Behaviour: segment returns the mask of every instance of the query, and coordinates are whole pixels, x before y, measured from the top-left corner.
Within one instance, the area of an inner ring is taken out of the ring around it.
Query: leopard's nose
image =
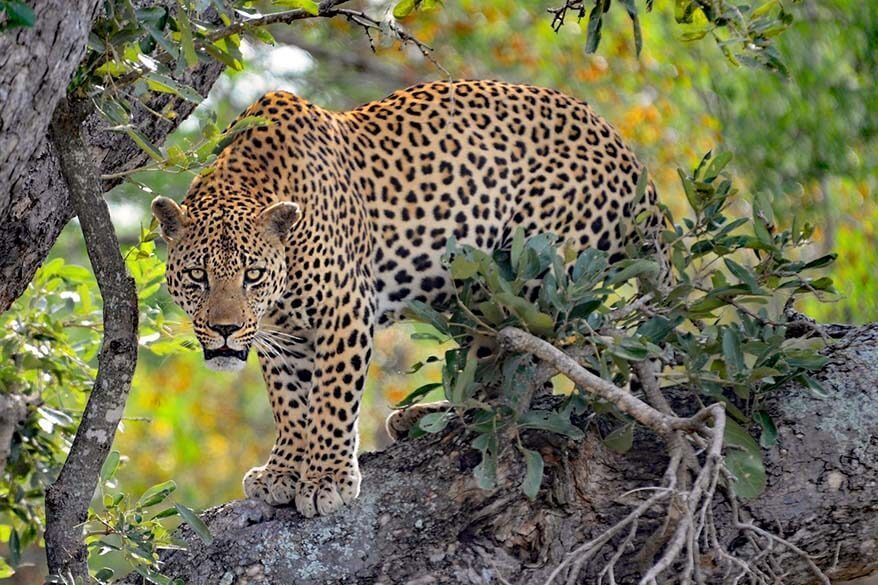
[[[242,328],[242,326],[238,324],[209,324],[208,327],[212,330],[222,335],[224,339],[228,339],[232,334]]]

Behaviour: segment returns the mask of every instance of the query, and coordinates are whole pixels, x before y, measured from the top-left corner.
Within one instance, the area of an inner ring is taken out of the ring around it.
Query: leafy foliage
[[[522,391],[534,377],[535,366],[527,355],[500,355],[478,363],[466,350],[474,336],[493,337],[506,326],[521,327],[576,355],[591,370],[612,383],[625,387],[632,375],[633,364],[645,360],[659,360],[668,366],[662,380],[689,388],[692,402],[721,401],[731,415],[727,431],[727,465],[737,479],[733,489],[742,497],[756,497],[765,486],[760,447],[747,430],[758,426],[762,445],[771,446],[777,433],[769,415],[761,408],[766,395],[781,385],[793,380],[821,395],[821,385],[809,374],[823,366],[827,360],[816,351],[823,345],[822,338],[787,339],[784,307],[802,296],[826,297],[835,293],[830,278],[810,274],[834,261],[833,254],[808,261],[794,259],[796,250],[807,245],[813,228],[794,221],[791,228],[782,232],[774,225],[770,206],[757,197],[753,202],[752,217],[733,218],[728,211],[736,192],[724,170],[731,158],[728,152],[705,156],[692,173],[679,173],[693,215],[677,223],[666,208],[667,227],[660,236],[667,254],[640,256],[637,246],[629,245],[628,258],[610,265],[606,254],[592,248],[577,254],[549,233],[527,238],[517,231],[509,247],[488,253],[451,240],[443,260],[458,290],[451,306],[434,308],[414,302],[408,314],[462,344],[446,352],[442,380],[445,397],[451,404],[449,411],[422,418],[414,434],[440,432],[452,417],[470,413],[465,420],[476,435],[472,445],[484,455],[475,472],[481,486],[495,484],[496,458],[508,433],[516,438],[523,429],[541,429],[580,439],[582,431],[570,422],[570,415],[588,409],[617,421],[616,429],[604,438],[607,446],[622,453],[631,448],[635,422],[582,390],[573,392],[558,411],[530,410]],[[524,489],[532,497],[539,468],[535,454],[516,442],[529,467]],[[429,389],[417,388],[402,404],[417,402]],[[634,228],[639,230],[644,218],[635,218]]]
[[[0,477],[0,539],[10,547],[9,570],[15,570],[24,547],[41,543],[44,521],[43,497],[46,486],[53,481],[65,457],[94,378],[102,328],[100,295],[95,280],[88,269],[57,258],[45,264],[13,308],[0,317],[0,391],[23,397],[28,405],[27,419],[13,434],[9,457]],[[158,353],[177,351],[189,344],[187,338],[176,333],[154,300],[164,276],[164,263],[154,254],[155,225],[142,229],[140,242],[125,253],[126,263],[136,282],[141,308],[140,344]]]
[[[208,528],[191,509],[179,503],[173,504],[168,501],[177,489],[175,482],[168,481],[152,486],[136,499],[119,490],[115,476],[122,460],[119,451],[112,451],[102,467],[99,486],[99,497],[90,511],[86,526],[86,541],[89,553],[90,566],[98,583],[114,582],[132,572],[137,573],[147,582],[159,585],[183,585],[181,580],[172,580],[160,572],[159,551],[169,549],[185,550],[185,542],[172,535],[177,523],[172,520],[180,519],[188,524],[199,537],[208,544],[213,540]],[[56,575],[48,577],[47,582],[65,585],[75,585],[69,577]]]
[[[682,29],[681,38],[686,41],[696,41],[709,36],[714,40],[728,61],[734,65],[743,64],[777,71],[786,74],[787,70],[780,54],[774,44],[774,39],[789,27],[793,19],[779,0],[767,0],[753,4],[728,1],[674,0],[674,13],[676,22]],[[585,49],[588,54],[596,52],[601,41],[604,18],[612,4],[612,0],[594,0],[590,3],[583,0],[567,0],[563,6],[550,10],[554,15],[552,26],[557,31],[564,25],[569,13],[573,13],[579,21],[583,21],[588,11],[587,32]],[[638,8],[635,0],[619,0],[630,20],[637,54],[641,52],[643,42]],[[645,5],[647,13],[653,9],[653,0],[646,0]]]

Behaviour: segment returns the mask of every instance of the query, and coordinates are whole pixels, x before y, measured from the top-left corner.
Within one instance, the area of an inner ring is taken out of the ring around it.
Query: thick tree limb
[[[661,439],[650,433],[637,433],[633,450],[623,456],[606,449],[592,426],[585,440],[571,443],[543,433],[525,434],[526,447],[540,450],[547,465],[539,498],[532,503],[519,493],[525,466],[511,445],[499,458],[499,487],[487,492],[476,487],[471,470],[480,460],[462,429],[400,443],[383,452],[361,457],[364,478],[361,498],[335,516],[306,520],[289,508],[275,509],[250,501],[234,501],[204,514],[215,537],[210,547],[184,529],[191,550],[167,554],[165,572],[191,583],[279,584],[340,583],[543,583],[571,552],[602,535],[659,491],[649,491],[670,466]],[[771,567],[754,564],[765,577],[799,585],[817,582],[811,563],[839,582],[878,571],[878,530],[874,486],[878,479],[878,324],[855,330],[826,352],[831,361],[818,376],[830,394],[825,400],[814,397],[807,389],[792,384],[776,392],[766,405],[778,424],[779,444],[765,453],[769,487],[758,499],[733,510],[717,495],[711,522],[705,522],[705,536],[721,550],[754,562],[770,547],[777,563]],[[628,529],[618,531],[599,548],[578,576],[578,583],[597,583],[599,569],[613,562],[614,582],[629,583],[642,577],[638,552],[646,549],[646,537],[662,527],[655,515],[642,518],[635,538]],[[682,560],[697,564],[704,583],[724,583],[743,569],[738,565],[730,575],[719,571],[720,552]],[[690,394],[665,393],[678,413]],[[646,560],[650,566],[663,557],[668,548],[656,550]]]
[[[50,572],[57,575],[70,574],[87,582],[86,550],[82,539],[82,525],[96,487],[100,470],[112,444],[118,424],[122,417],[137,359],[138,304],[134,280],[128,275],[91,156],[81,133],[82,116],[63,103],[56,112],[51,127],[52,140],[57,151],[73,205],[81,226],[89,255],[103,299],[104,337],[98,359],[98,373],[67,459],[57,479],[46,491],[46,507],[47,525],[45,536],[47,556]]]

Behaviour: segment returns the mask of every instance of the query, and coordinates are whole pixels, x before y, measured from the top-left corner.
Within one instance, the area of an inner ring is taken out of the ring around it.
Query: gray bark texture
[[[138,301],[134,279],[127,272],[107,204],[103,199],[95,169],[81,133],[81,118],[65,100],[57,109],[50,130],[51,138],[57,152],[72,202],[82,229],[88,253],[103,300],[103,338],[98,360],[97,376],[67,458],[57,479],[46,490],[46,530],[44,535],[50,573],[54,575],[71,575],[88,583],[87,552],[82,537],[82,528],[95,490],[100,469],[108,454],[124,410],[137,360]]]
[[[47,128],[56,107],[84,50],[86,38],[94,13],[86,20],[78,11],[84,2],[42,2],[59,5],[52,14],[57,14],[57,34],[45,38],[36,36],[40,43],[51,43],[51,68],[40,74],[33,64],[29,70],[46,78],[46,84],[25,83],[19,78],[22,64],[36,50],[33,38],[43,25],[41,7],[37,6],[37,23],[34,30],[0,37],[0,171],[0,312],[5,311],[22,293],[45,258],[63,228],[73,216],[66,183],[63,179],[57,155],[47,136]],[[106,122],[96,113],[92,113],[83,124],[85,138],[95,166],[101,175],[118,173],[142,165],[148,158],[127,135],[106,131]],[[131,119],[154,143],[160,144],[194,108],[194,104],[165,94],[158,94],[149,101],[149,108],[160,112],[170,101],[178,115],[172,120],[160,119],[139,106]],[[205,95],[223,70],[223,64],[210,60],[179,76],[181,80]],[[68,25],[83,28],[82,35],[62,34]],[[7,83],[17,82],[14,102],[7,91]],[[108,191],[120,181],[102,181],[102,191]],[[62,67],[60,56],[69,54],[73,65]],[[134,5],[157,3],[152,0],[141,0]],[[60,93],[48,92],[49,81]]]
[[[101,0],[38,0],[31,4],[36,18],[33,28],[22,28],[0,35],[0,209],[7,209],[10,198],[10,188],[23,173],[29,160],[42,145],[54,110],[60,99],[65,96],[68,83],[83,55],[91,24]]]
[[[165,572],[190,584],[321,584],[544,583],[551,571],[578,545],[594,538],[630,511],[645,495],[630,490],[659,485],[667,460],[658,438],[645,432],[636,436],[634,448],[623,456],[606,449],[591,424],[585,440],[574,442],[536,431],[523,436],[526,446],[540,450],[547,465],[542,488],[535,502],[528,501],[519,490],[525,466],[512,447],[500,458],[498,488],[486,491],[476,487],[471,471],[480,459],[463,428],[392,445],[387,451],[362,455],[363,491],[353,505],[332,516],[307,520],[290,508],[273,508],[251,500],[238,500],[209,510],[203,515],[215,539],[207,546],[185,527],[181,531],[190,548],[167,554]],[[779,427],[779,443],[765,454],[769,486],[760,498],[747,503],[743,512],[756,525],[771,531],[803,549],[835,583],[878,571],[878,509],[875,502],[878,459],[878,324],[855,329],[825,352],[832,360],[818,376],[830,394],[822,400],[796,384],[777,391],[767,404]],[[618,583],[635,583],[641,567],[654,559],[637,557],[661,520],[657,514],[641,532],[616,569]],[[745,560],[757,554],[750,539],[741,537],[729,523],[730,513],[720,497],[714,509],[719,538],[728,551]],[[801,557],[781,547],[773,550],[780,582],[799,585],[818,582]],[[729,576],[712,569],[717,559],[706,557],[697,559],[712,583],[725,583]],[[609,545],[591,563],[599,568],[615,552]],[[580,573],[578,583],[597,583],[593,568]],[[684,410],[672,392],[670,397],[679,413]]]

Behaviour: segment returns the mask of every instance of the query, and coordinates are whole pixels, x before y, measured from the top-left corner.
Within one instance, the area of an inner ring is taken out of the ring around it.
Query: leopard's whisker
[[[275,353],[275,357],[281,357],[284,353],[282,345],[279,341],[271,337],[260,331],[256,335],[254,339],[258,338],[263,343],[273,349]]]
[[[281,337],[287,338],[300,343],[307,341],[304,337],[293,335],[286,332],[280,330],[263,327],[259,329],[259,332]]]
[[[264,339],[269,339],[278,344],[284,346],[288,345],[291,343],[301,343],[302,339],[287,335],[280,335],[279,333],[270,331],[260,331],[259,334],[263,336]]]
[[[280,354],[277,348],[271,344],[265,339],[260,337],[258,336],[254,336],[253,341],[258,347],[263,349],[264,353],[265,353],[270,357],[280,358]]]

